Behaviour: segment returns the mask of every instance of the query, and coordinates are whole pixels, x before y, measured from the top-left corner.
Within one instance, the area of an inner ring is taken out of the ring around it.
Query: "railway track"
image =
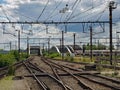
[[[36,80],[40,87],[40,90],[42,89],[45,90],[57,90],[55,89],[63,90],[67,90],[62,82],[58,79],[45,71],[38,67],[34,64],[32,64],[32,63],[28,61],[28,63],[26,64],[24,63],[25,66],[30,73],[32,77]],[[35,74],[42,74],[42,76],[40,77],[37,75]],[[50,85],[50,83],[53,84],[55,85]],[[45,73],[46,77],[44,75]]]
[[[30,90],[120,90],[120,81],[115,79],[113,79],[103,76],[99,75],[98,72],[85,71],[79,68],[76,68],[76,67],[78,64],[73,63],[74,65],[68,63],[63,64],[61,64],[65,62],[58,63],[53,60],[49,59],[46,59],[41,57],[35,56],[35,58],[30,59],[18,64],[17,63],[16,73],[18,69],[18,74],[16,74],[16,75],[24,77],[24,78],[27,82],[29,86]],[[22,67],[24,68],[21,68]]]
[[[120,81],[119,83],[115,80],[110,79],[103,77],[105,78],[99,77],[101,76],[91,75],[80,75],[79,77],[85,78],[86,79],[92,82],[93,82],[103,85],[103,86],[111,88],[113,90],[120,90]]]
[[[44,60],[45,62],[50,65],[51,62],[53,66],[54,65],[57,69],[59,65],[60,68],[59,69],[61,68],[63,69],[63,71],[67,72],[69,74],[74,78],[77,79],[80,84],[83,83],[81,84],[87,85],[87,86],[88,87],[90,88],[86,88],[86,87],[84,88],[82,89],[87,89],[94,90],[90,87],[89,86],[90,85],[88,85],[83,82],[81,81],[83,80],[79,79],[79,77],[82,78],[86,79],[86,80],[97,84],[110,89],[113,90],[120,90],[120,81],[111,79],[109,78],[98,75],[91,74],[85,75],[77,75],[79,76],[74,75],[70,72],[64,69],[63,68],[64,66],[64,68],[68,68],[67,66],[57,64],[49,60],[45,61],[45,58]],[[69,69],[74,70],[75,70],[75,69],[71,69],[70,66]],[[76,71],[80,71],[81,70],[77,70],[77,68]],[[83,87],[85,86],[81,86]],[[55,70],[54,71],[55,73]]]
[[[100,64],[103,68],[114,69],[115,67],[116,70],[120,70],[120,66],[119,65],[113,66],[115,65],[104,64]],[[62,62],[67,63],[73,64],[77,64],[80,65],[78,64],[83,65],[98,65],[98,63],[92,64],[91,64],[84,62],[72,62],[63,60],[65,61]],[[53,59],[52,61],[59,63],[61,61],[58,59]],[[108,60],[104,58],[104,60],[108,61]],[[113,61],[115,61],[114,59]],[[99,58],[100,60],[100,57]],[[49,60],[49,59],[48,58],[48,60]]]

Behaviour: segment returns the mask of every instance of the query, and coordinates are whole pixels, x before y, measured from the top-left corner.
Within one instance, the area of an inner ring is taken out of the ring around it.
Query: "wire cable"
[[[98,7],[100,7],[106,4],[103,3],[95,7],[91,7],[83,12],[81,13],[79,13],[75,15],[68,19],[70,20],[74,19],[75,21],[75,17],[78,21],[78,17],[83,18],[84,17],[91,16],[91,14],[95,14],[90,10],[94,10]],[[79,16],[86,13],[88,13],[88,14],[81,16]]]
[[[49,0],[48,0],[41,13],[37,19],[36,21],[38,21],[44,12],[47,7],[49,3]]]
[[[53,12],[52,10],[49,16],[50,17],[48,17],[44,20],[46,21],[52,18],[53,16],[54,18],[54,14],[58,7],[62,4],[63,0],[62,0],[57,4],[59,5],[56,5],[54,9],[53,8]]]
[[[72,11],[72,12],[69,16],[69,13],[66,17],[66,18],[65,22],[66,21],[70,20],[68,19],[72,17],[71,16],[76,12],[74,11],[78,8],[77,7],[82,0],[76,0],[71,9]]]
[[[1,7],[2,11],[6,17],[9,22],[11,22],[11,21],[7,15],[6,11],[2,8],[4,7]]]

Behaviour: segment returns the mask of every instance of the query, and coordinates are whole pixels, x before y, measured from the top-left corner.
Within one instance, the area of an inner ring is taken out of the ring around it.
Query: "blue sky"
[[[0,0],[0,4],[1,4],[6,2],[4,0]]]
[[[72,22],[79,21],[104,21],[109,20],[109,11],[108,7],[110,0],[89,0],[89,3],[88,0],[0,0],[0,5],[2,6],[0,9],[0,14],[1,12],[0,19],[2,21],[57,21],[61,22],[66,21]],[[27,37],[27,35],[23,33],[22,32],[29,33],[30,29],[31,31],[32,29],[33,35],[28,36],[32,38],[40,37],[47,38],[50,36],[54,38],[61,38],[61,31],[64,30],[65,26],[63,23],[63,25],[45,25],[41,24],[37,25],[19,25],[15,24],[15,25],[5,25],[5,29],[6,31],[17,35],[16,29],[20,30],[21,32],[21,37]],[[67,33],[65,33],[65,44],[72,44],[73,37],[73,33],[76,33],[77,41],[75,42],[80,42],[85,41],[89,42],[89,33],[87,34],[83,33],[82,27],[81,24],[73,24],[71,25],[67,25]],[[119,31],[120,25],[120,0],[112,0],[114,1],[118,4],[116,9],[114,10],[113,11],[113,37],[117,37],[116,32]],[[0,34],[1,32],[0,38],[4,38],[5,39],[0,39],[1,42],[8,42],[12,41],[14,45],[18,38],[8,34],[3,34],[3,25],[0,25]],[[100,34],[95,35],[94,37],[109,37],[109,27],[108,23],[105,27],[105,32]],[[101,29],[99,25],[97,28],[96,24],[94,28],[93,26],[94,31],[97,32],[101,31]],[[51,45],[59,44],[59,41],[54,41],[56,42],[51,42]],[[48,26],[48,31],[53,34],[47,34],[46,31],[46,27]],[[25,41],[22,42],[21,48],[24,48],[22,47],[25,43]],[[87,32],[88,30],[90,29],[86,28]],[[101,40],[101,42],[104,41],[106,40]],[[40,42],[45,42],[41,40]]]

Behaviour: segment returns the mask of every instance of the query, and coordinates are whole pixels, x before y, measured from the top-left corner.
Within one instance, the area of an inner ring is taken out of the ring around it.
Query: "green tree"
[[[104,50],[108,47],[102,44],[100,42],[99,45],[92,45],[92,49],[95,50]],[[85,47],[85,50],[90,50],[90,47],[89,43],[83,47]],[[113,48],[114,50],[114,47]]]

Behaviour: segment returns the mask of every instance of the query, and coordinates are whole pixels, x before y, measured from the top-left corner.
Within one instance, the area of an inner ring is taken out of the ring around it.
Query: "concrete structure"
[[[51,48],[51,52],[55,52],[61,54],[61,56],[63,52],[65,54],[63,55],[69,54],[71,56],[75,56],[75,54],[80,52],[82,49],[79,47],[81,46],[75,45],[75,50],[73,45],[64,45],[64,48],[62,52],[62,47],[60,46],[54,46]]]
[[[29,56],[31,54],[38,55],[42,55],[42,51],[40,46],[29,46],[29,51],[28,49],[29,53]]]

